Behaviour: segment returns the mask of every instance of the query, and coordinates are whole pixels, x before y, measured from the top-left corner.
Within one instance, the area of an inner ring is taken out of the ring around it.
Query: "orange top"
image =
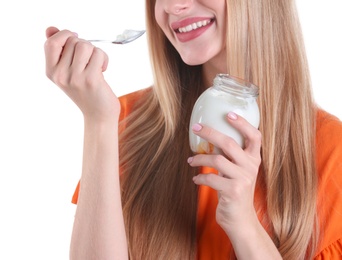
[[[315,260],[326,259],[332,260],[342,259],[342,122],[337,118],[322,110],[318,110],[317,117],[317,132],[316,136],[317,148],[316,156],[319,179],[318,203],[319,213],[318,211],[321,227],[321,241],[318,248]],[[230,254],[232,254],[232,247],[226,234],[216,222],[215,215],[217,203],[217,194],[215,190],[205,186],[201,186],[199,190],[198,221],[198,248],[197,259],[202,260],[206,260],[210,259],[214,260],[229,259]],[[144,91],[139,91],[120,97],[121,107],[122,105],[120,118],[122,119],[130,113],[136,100],[142,98]],[[262,189],[256,188],[255,200],[262,203],[266,202]],[[72,203],[77,203],[79,184],[78,184],[72,199]],[[203,167],[201,172],[205,173],[212,172],[212,169]]]

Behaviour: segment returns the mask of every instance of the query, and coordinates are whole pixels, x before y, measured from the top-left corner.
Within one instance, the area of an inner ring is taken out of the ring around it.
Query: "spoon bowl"
[[[129,43],[135,40],[141,36],[145,33],[145,30],[131,30],[127,29],[121,34],[117,35],[115,40],[98,40],[100,39],[88,40],[91,42],[99,42],[117,44],[124,44]]]

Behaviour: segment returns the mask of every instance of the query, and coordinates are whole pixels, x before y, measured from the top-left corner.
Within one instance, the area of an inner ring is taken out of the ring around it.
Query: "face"
[[[226,21],[225,16],[226,4],[226,0],[156,0],[155,11],[156,21],[169,40],[180,54],[184,62],[190,65],[196,65],[203,64],[221,57],[225,57],[225,49]]]

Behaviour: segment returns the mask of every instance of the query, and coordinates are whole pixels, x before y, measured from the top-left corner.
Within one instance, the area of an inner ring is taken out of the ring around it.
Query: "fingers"
[[[63,52],[63,56],[61,57],[65,58],[65,66],[68,66],[68,62],[71,68],[72,72],[76,73],[80,73],[85,70],[86,66],[87,67],[95,48],[92,44],[87,41],[73,37],[68,39],[65,49],[67,53],[68,50],[68,54]],[[60,63],[62,64],[62,59]]]
[[[229,112],[227,116],[228,121],[235,129],[239,131],[244,138],[245,144],[245,149],[243,149],[251,154],[251,155],[256,156],[260,155],[261,143],[262,139],[261,132],[257,129],[247,122],[247,120],[240,116],[232,112]]]
[[[50,72],[49,69],[55,67],[59,62],[65,47],[67,40],[71,37],[76,37],[75,33],[72,32],[67,30],[59,31],[55,31],[59,29],[52,27],[52,28],[48,28],[46,34],[50,36],[49,37],[46,41],[44,46],[46,61],[47,74],[51,73]]]
[[[101,50],[92,45],[91,43],[85,40],[78,38],[76,34],[68,30],[59,31],[56,27],[49,27],[46,31],[47,38],[45,45],[46,67],[46,75],[60,87],[64,87],[73,82],[80,82],[79,79],[86,79],[84,76],[88,76],[86,80],[96,81],[96,78],[101,75],[107,69],[108,63],[108,56]],[[86,71],[87,68],[87,74],[83,76],[80,74]]]
[[[192,178],[194,182],[194,183],[198,185],[204,185],[213,188],[214,190],[221,191],[225,190],[230,184],[230,183],[226,181],[229,180],[215,174],[200,174]]]
[[[239,177],[238,176],[238,166],[228,160],[222,155],[213,154],[209,155],[201,154],[196,155],[196,156],[188,158],[188,163],[193,167],[195,167],[204,165],[208,167],[216,169],[219,173],[219,175],[230,179]]]
[[[59,32],[59,29],[55,27],[48,27],[46,30],[46,38],[48,38],[55,34],[55,33]]]
[[[197,135],[221,150],[223,154],[198,154],[188,159],[188,163],[193,167],[200,166],[208,166],[217,169],[223,177],[231,179],[237,179],[244,175],[249,177],[247,178],[255,178],[257,175],[261,161],[260,148],[261,150],[261,135],[258,129],[257,129],[250,124],[243,118],[233,113],[228,113],[227,117],[228,123],[238,131],[243,137],[245,141],[245,145],[244,149],[232,138],[208,126],[196,124],[192,127],[193,132]]]
[[[200,137],[204,139],[215,146],[215,147],[220,148],[227,157],[234,161],[238,161],[246,152],[251,156],[258,158],[260,156],[261,140],[261,136],[260,131],[247,122],[244,118],[230,111],[227,116],[227,120],[230,125],[234,128],[243,136],[245,145],[243,150],[239,145],[234,139],[218,131],[211,127],[203,125],[197,124],[192,127],[193,132]]]
[[[95,48],[94,47],[93,52],[88,65],[87,70],[94,70],[100,68],[101,70],[101,72],[103,72],[107,69],[108,63],[108,55],[100,49],[99,48]]]

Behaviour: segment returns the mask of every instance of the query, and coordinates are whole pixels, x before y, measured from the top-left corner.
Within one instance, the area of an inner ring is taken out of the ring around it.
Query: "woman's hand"
[[[193,126],[194,133],[223,151],[224,155],[210,154],[199,154],[188,159],[190,166],[208,166],[217,169],[220,174],[200,174],[194,177],[194,182],[198,185],[206,185],[218,191],[218,204],[216,212],[216,219],[218,223],[229,236],[237,232],[241,232],[252,224],[258,222],[256,213],[254,207],[254,193],[257,175],[261,161],[260,148],[261,150],[261,134],[256,128],[252,126],[243,118],[233,113],[229,113],[227,117],[228,122],[240,132],[245,140],[245,148],[243,149],[231,138],[207,126],[197,124]]]
[[[206,185],[218,191],[218,203],[216,211],[216,218],[217,222],[227,234],[234,248],[237,259],[282,259],[282,258],[272,240],[259,221],[254,206],[254,194],[257,176],[261,160],[261,135],[260,131],[251,125],[243,118],[234,113],[230,112],[227,117],[228,122],[240,132],[244,138],[245,142],[245,147],[241,148],[233,139],[207,126],[197,124],[192,127],[194,133],[211,143],[223,151],[223,155],[199,154],[189,158],[188,161],[191,166],[208,166],[217,169],[220,174],[199,174],[193,178],[196,185]]]
[[[117,98],[105,80],[103,74],[107,67],[108,63],[108,57],[104,52],[87,41],[78,38],[76,33],[66,30],[59,31],[56,27],[49,27],[46,31],[46,35],[47,39],[45,43],[46,69],[46,75],[66,93],[80,109],[86,119],[94,120],[99,122],[110,119],[117,120],[120,112],[120,105]]]

